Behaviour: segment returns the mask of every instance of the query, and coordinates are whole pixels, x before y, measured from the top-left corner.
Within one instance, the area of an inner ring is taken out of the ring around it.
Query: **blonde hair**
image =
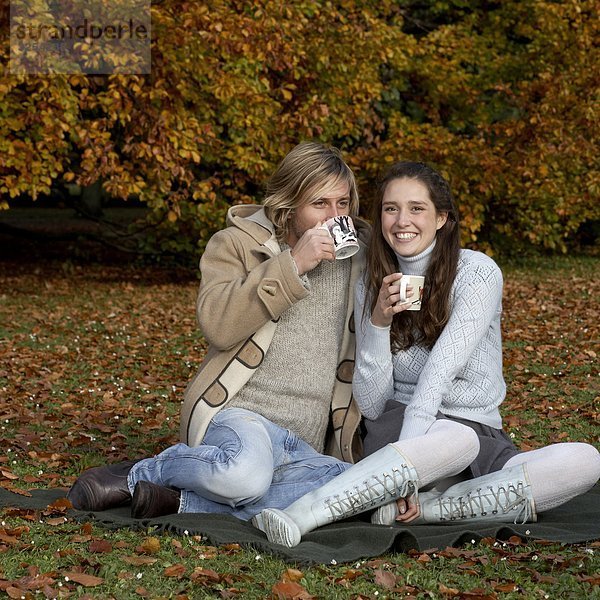
[[[274,224],[277,237],[280,241],[288,238],[290,223],[290,218],[296,209],[308,203],[319,194],[324,194],[335,187],[342,181],[348,184],[350,200],[349,212],[351,216],[357,216],[359,205],[357,187],[353,173],[343,159],[341,153],[337,148],[314,142],[302,142],[292,149],[283,159],[267,183],[266,196],[263,203],[267,217]]]

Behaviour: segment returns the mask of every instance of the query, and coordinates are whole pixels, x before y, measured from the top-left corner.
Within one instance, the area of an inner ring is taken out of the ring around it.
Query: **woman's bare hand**
[[[415,519],[420,516],[420,506],[418,502],[418,499],[414,494],[405,498],[400,498],[397,500],[398,514],[395,521],[407,523]]]
[[[394,273],[383,278],[375,307],[371,316],[371,321],[373,325],[380,327],[387,327],[391,325],[394,315],[405,310],[411,306],[409,302],[400,303],[400,287],[399,282],[402,277],[402,273]],[[412,293],[412,286],[407,286],[407,297]]]

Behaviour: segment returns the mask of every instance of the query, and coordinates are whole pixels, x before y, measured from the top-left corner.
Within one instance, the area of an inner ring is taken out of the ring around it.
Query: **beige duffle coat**
[[[228,211],[226,228],[215,234],[208,243],[200,263],[202,277],[197,302],[197,316],[201,331],[209,344],[208,352],[199,369],[185,391],[181,417],[180,440],[192,447],[201,443],[211,418],[239,391],[262,361],[271,341],[280,315],[292,305],[311,294],[299,277],[289,250],[282,251],[276,239],[273,225],[267,218],[262,207],[255,205],[237,205]],[[352,397],[352,376],[354,364],[354,284],[364,268],[366,241],[369,231],[368,223],[355,217],[361,250],[352,257],[351,280],[349,285],[345,326],[332,398],[330,434],[324,445],[328,454],[352,463],[360,458],[362,447],[358,433],[360,414]]]

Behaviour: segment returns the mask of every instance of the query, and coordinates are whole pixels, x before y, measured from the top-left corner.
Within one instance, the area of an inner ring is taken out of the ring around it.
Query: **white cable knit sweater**
[[[378,328],[371,323],[369,310],[365,319],[362,318],[365,299],[365,287],[362,278],[356,285],[355,311],[357,351],[353,385],[353,393],[363,415],[369,419],[375,419],[382,414],[386,402],[391,399],[408,404],[400,439],[407,439],[424,434],[434,421],[437,412],[482,423],[495,428],[502,428],[501,418],[498,408],[505,396],[506,386],[502,375],[501,306],[503,281],[501,271],[494,261],[483,253],[463,249],[460,253],[456,276],[451,293],[451,317],[431,351],[416,345],[395,354],[391,352],[389,328]],[[425,275],[433,245],[420,255],[409,258],[398,257],[399,269],[403,274]]]

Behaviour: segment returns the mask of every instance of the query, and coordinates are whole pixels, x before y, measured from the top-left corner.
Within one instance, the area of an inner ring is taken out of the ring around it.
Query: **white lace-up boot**
[[[393,526],[396,522],[396,518],[399,514],[397,502],[393,501],[376,509],[371,516],[371,523],[380,525]],[[424,498],[428,497],[427,492],[435,492],[436,497],[444,491],[454,485],[465,480],[465,477],[463,473],[457,475],[437,480],[434,485],[422,487],[419,492],[419,497]]]
[[[411,462],[393,445],[389,444],[379,451],[362,460],[321,487],[307,494],[293,503],[284,511],[276,509],[265,509],[252,520],[253,525],[265,532],[269,541],[292,548],[300,543],[302,535],[319,527],[383,505],[397,498],[416,493],[418,485],[417,473]]]
[[[510,467],[483,476],[454,485],[442,493],[426,492],[420,495],[421,516],[410,524],[432,523],[454,524],[458,521],[486,521],[521,524],[528,522],[535,522],[537,518],[533,496],[525,464]]]

